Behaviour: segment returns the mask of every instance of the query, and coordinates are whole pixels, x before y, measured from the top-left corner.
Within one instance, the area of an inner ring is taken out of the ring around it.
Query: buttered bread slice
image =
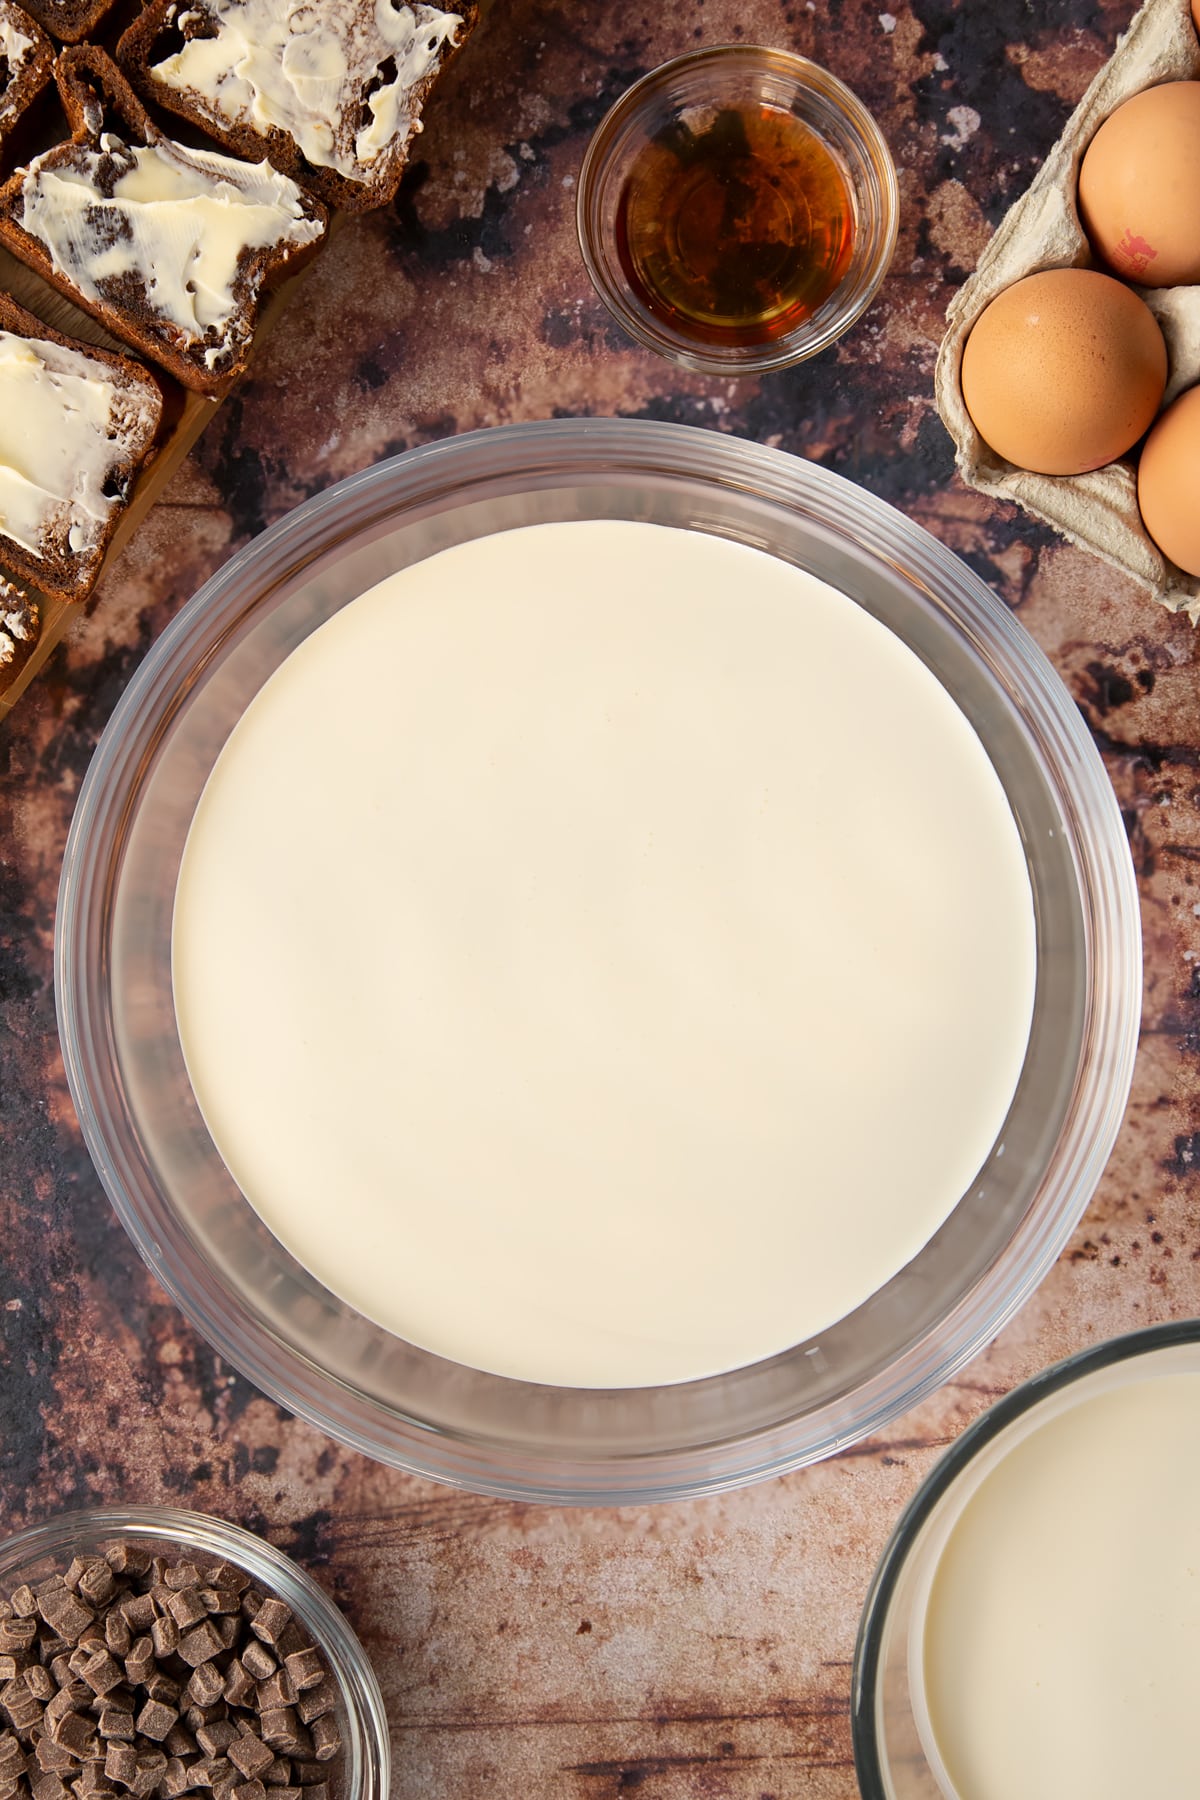
[[[9,137],[13,129],[48,83],[53,69],[54,51],[49,39],[26,11],[9,0],[0,0],[0,146]]]
[[[0,575],[0,684],[7,686],[13,681],[30,656],[37,642],[40,630],[39,610],[36,603],[14,583]]]
[[[314,254],[327,232],[323,206],[265,161],[257,164],[179,144],[158,131],[115,66],[101,50],[86,46],[66,51],[58,59],[58,83],[73,135],[17,171],[0,191],[0,242],[118,336],[157,361],[189,389],[220,393],[245,369],[263,293]]]
[[[263,156],[336,207],[355,211],[385,204],[395,195],[430,87],[477,20],[474,3],[447,9],[403,0],[152,0],[118,44],[118,60],[141,94],[200,126],[242,156]]]
[[[162,414],[162,396],[154,379],[133,360],[72,342],[42,324],[6,296],[0,294],[0,563],[47,594],[70,601],[84,598],[93,585],[136,474],[152,451]],[[25,643],[19,608],[10,595],[0,599],[13,656]],[[14,672],[0,657],[0,680]]]

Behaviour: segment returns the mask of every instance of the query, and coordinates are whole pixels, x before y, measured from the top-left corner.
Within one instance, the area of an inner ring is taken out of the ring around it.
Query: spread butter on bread
[[[189,389],[221,393],[245,369],[263,292],[314,254],[328,229],[324,207],[265,161],[255,164],[178,143],[158,131],[113,62],[99,49],[83,46],[61,53],[57,80],[73,135],[17,171],[0,191],[0,242],[115,334],[158,362]]]
[[[273,164],[337,207],[358,211],[388,203],[396,192],[425,99],[439,74],[476,22],[474,3],[447,10],[406,0],[153,0],[121,39],[117,57],[139,92],[206,130],[242,156],[268,156]]]
[[[162,394],[152,377],[131,359],[72,342],[47,327],[7,297],[0,294],[0,563],[48,594],[70,601],[84,598],[93,585],[136,474],[152,450],[162,415]],[[9,636],[22,637],[11,621],[3,627]],[[13,672],[0,661],[0,677]]]
[[[54,51],[49,39],[26,11],[9,0],[0,0],[0,145],[48,83],[53,71]]]
[[[40,626],[38,605],[14,583],[0,575],[0,682],[7,686],[15,677],[28,659],[38,639]]]

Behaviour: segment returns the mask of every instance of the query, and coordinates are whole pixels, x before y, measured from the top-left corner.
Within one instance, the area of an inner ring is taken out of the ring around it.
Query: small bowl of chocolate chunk
[[[0,1800],[313,1800],[387,1800],[390,1758],[386,1715],[375,1674],[346,1620],[311,1578],[281,1552],[239,1528],[211,1517],[165,1508],[103,1508],[60,1515],[0,1543]]]

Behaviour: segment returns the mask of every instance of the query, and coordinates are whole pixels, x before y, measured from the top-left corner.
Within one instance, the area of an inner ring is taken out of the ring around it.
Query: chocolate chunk
[[[71,1644],[77,1643],[86,1627],[94,1622],[95,1615],[90,1606],[72,1594],[63,1586],[53,1588],[46,1584],[38,1590],[37,1604],[40,1615],[56,1634]],[[10,1629],[13,1621],[0,1626],[0,1643],[5,1629]]]
[[[47,1706],[46,1713],[49,1720],[73,1710],[78,1710],[89,1703],[94,1697],[85,1683],[72,1677],[64,1682]]]
[[[0,1690],[0,1706],[16,1731],[27,1731],[41,1721],[44,1712],[43,1703],[29,1692],[22,1678],[18,1674]]]
[[[180,1683],[159,1668],[143,1686],[148,1697],[174,1707],[178,1710],[178,1704],[181,1698],[182,1691]]]
[[[30,1777],[29,1785],[33,1800],[66,1800],[68,1790],[58,1774],[48,1771]]]
[[[72,1791],[82,1800],[115,1800],[115,1791],[105,1776],[102,1764],[89,1763],[77,1780],[71,1783]]]
[[[211,1619],[207,1618],[202,1623],[178,1639],[178,1655],[190,1666],[194,1668],[218,1655],[224,1647],[221,1639]]]
[[[266,1790],[262,1781],[256,1778],[234,1786],[234,1800],[266,1800]]]
[[[16,1736],[10,1732],[0,1732],[0,1779],[8,1779],[25,1774],[29,1766],[26,1755]]]
[[[230,1761],[247,1780],[264,1775],[276,1761],[275,1753],[255,1735],[248,1733],[240,1736],[228,1746],[228,1756]]]
[[[240,1595],[236,1589],[206,1586],[197,1590],[198,1594],[209,1614],[240,1614]]]
[[[90,1566],[90,1559],[75,1556],[62,1578],[65,1586],[73,1593],[78,1593],[81,1579],[87,1573]]]
[[[106,1741],[114,1740],[127,1741],[133,1740],[135,1735],[135,1719],[133,1710],[129,1707],[106,1704],[99,1714],[98,1728],[100,1737]]]
[[[22,1678],[29,1692],[36,1698],[44,1702],[52,1698],[57,1689],[51,1670],[38,1663],[25,1667]]]
[[[39,1769],[45,1772],[63,1773],[72,1769],[76,1766],[75,1760],[67,1748],[58,1744],[51,1734],[47,1731],[37,1741],[34,1753]]]
[[[0,1650],[12,1653],[30,1650],[35,1641],[37,1632],[36,1619],[23,1617],[14,1617],[0,1622]]]
[[[66,1711],[54,1720],[50,1727],[52,1735],[58,1744],[72,1752],[78,1759],[83,1760],[87,1752],[96,1742],[91,1723],[84,1715],[74,1711]]]
[[[295,1708],[300,1719],[305,1725],[309,1725],[317,1718],[335,1709],[338,1703],[338,1691],[335,1683],[329,1675],[325,1675],[319,1683],[298,1696]]]
[[[180,1646],[180,1632],[177,1623],[168,1612],[155,1619],[151,1629],[151,1638],[155,1656],[163,1661]]]
[[[130,1785],[130,1791],[140,1800],[147,1800],[158,1784],[168,1765],[168,1758],[160,1751],[147,1751],[139,1754],[137,1758],[137,1769],[134,1779]]]
[[[268,1649],[260,1641],[252,1640],[244,1648],[241,1655],[242,1665],[256,1682],[268,1679],[275,1671],[278,1665]]]
[[[303,1787],[308,1787],[326,1780],[328,1772],[322,1764],[313,1760],[299,1761],[293,1763],[293,1773],[295,1781]]]
[[[331,1759],[341,1750],[341,1737],[334,1713],[326,1713],[314,1720],[311,1729],[314,1759],[323,1764]]]
[[[213,1705],[223,1697],[227,1678],[215,1662],[204,1662],[194,1669],[183,1691],[188,1702],[204,1707]]]
[[[192,1758],[198,1754],[198,1746],[194,1737],[181,1718],[171,1728],[162,1741],[164,1749],[170,1758]]]
[[[145,1736],[159,1743],[179,1718],[178,1709],[159,1700],[148,1699],[136,1719],[136,1729]]]
[[[0,1684],[6,1684],[17,1677],[22,1672],[26,1665],[23,1658],[19,1660],[14,1654],[0,1654]]]
[[[191,1775],[184,1761],[176,1755],[168,1759],[167,1766],[160,1781],[158,1791],[163,1800],[176,1800],[191,1789],[192,1785]]]
[[[133,1641],[133,1632],[128,1620],[120,1610],[113,1608],[105,1616],[105,1643],[110,1652],[123,1658],[130,1651]]]
[[[319,1684],[326,1672],[323,1657],[315,1648],[311,1647],[291,1653],[285,1660],[284,1666],[297,1695]]]
[[[104,1768],[106,1777],[111,1781],[119,1783],[124,1786],[132,1786],[137,1774],[137,1752],[132,1744],[111,1742],[107,1745]]]
[[[266,1785],[276,1788],[281,1787],[289,1787],[292,1783],[292,1767],[290,1759],[276,1757],[267,1768],[262,1771],[261,1777]]]
[[[237,1727],[227,1717],[200,1725],[195,1734],[198,1744],[208,1757],[220,1757],[226,1755],[239,1738]]]
[[[125,1660],[125,1673],[127,1680],[136,1686],[143,1684],[151,1678],[156,1666],[153,1642],[151,1636],[142,1636],[135,1640],[129,1654]]]
[[[103,1648],[91,1653],[77,1672],[96,1695],[104,1695],[122,1683],[125,1678],[125,1672],[107,1649]]]
[[[7,1616],[32,1617],[37,1613],[37,1597],[32,1587],[27,1584],[22,1584],[11,1594],[9,1604],[12,1612]]]
[[[148,1633],[158,1615],[151,1594],[145,1593],[124,1598],[120,1604],[120,1610],[134,1635]]]
[[[260,1713],[280,1707],[288,1707],[295,1704],[297,1696],[290,1680],[285,1670],[277,1670],[271,1677],[258,1683],[256,1693],[256,1704]]]
[[[144,1573],[149,1565],[149,1558],[147,1553],[126,1542],[121,1542],[108,1548],[105,1553],[105,1560],[112,1571],[118,1575],[137,1576]]]
[[[241,1707],[252,1702],[256,1687],[255,1679],[245,1668],[240,1658],[235,1657],[230,1663],[226,1673],[223,1697],[230,1706]]]
[[[90,1559],[78,1583],[78,1593],[88,1604],[97,1609],[107,1606],[111,1601],[116,1591],[116,1584],[111,1570],[104,1558]]]
[[[250,1619],[251,1629],[258,1638],[269,1645],[276,1646],[283,1631],[292,1618],[291,1610],[282,1600],[268,1596]]]
[[[201,1597],[199,1587],[191,1586],[170,1593],[166,1603],[167,1611],[180,1631],[187,1630],[208,1616],[208,1609]]]

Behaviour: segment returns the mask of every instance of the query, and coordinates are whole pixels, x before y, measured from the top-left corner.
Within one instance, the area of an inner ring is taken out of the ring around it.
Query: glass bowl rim
[[[1140,1010],[1140,929],[1132,864],[1111,783],[1069,694],[1030,635],[960,558],[894,508],[834,473],[779,450],[697,427],[654,421],[585,418],[525,422],[440,440],[382,462],[305,501],[236,554],[205,583],[150,648],[115,708],[80,789],[64,856],[55,933],[55,986],[65,1070],[87,1147],[106,1194],[148,1266],[199,1333],[264,1392],[350,1448],[411,1472],[507,1499],[617,1505],[723,1491],[821,1458],[874,1431],[950,1377],[1010,1318],[1049,1269],[1090,1198],[1114,1141],[1130,1083]],[[111,1110],[99,1107],[92,1076],[113,1064],[112,1048],[94,1015],[99,978],[85,955],[89,910],[104,905],[113,837],[137,791],[142,768],[228,624],[256,603],[243,593],[255,581],[260,596],[382,515],[394,520],[418,499],[469,500],[478,486],[510,479],[517,468],[532,483],[681,476],[794,511],[798,531],[815,511],[824,525],[904,574],[919,593],[946,608],[1027,730],[1051,735],[1063,786],[1058,797],[1078,836],[1075,879],[1089,920],[1088,1000],[1075,1101],[1035,1199],[1006,1252],[915,1346],[853,1386],[849,1399],[708,1443],[605,1460],[511,1457],[490,1442],[429,1426],[397,1409],[374,1405],[253,1323],[209,1303],[193,1270],[163,1254],[152,1220],[114,1166]]]
[[[900,198],[895,162],[878,121],[850,87],[824,65],[787,48],[734,42],[692,48],[649,71],[619,95],[598,123],[586,147],[577,178],[575,219],[579,249],[594,291],[621,328],[643,346],[692,371],[724,376],[761,374],[809,360],[843,336],[869,308],[889,270],[898,243]],[[856,281],[836,315],[814,332],[808,319],[778,339],[743,345],[702,347],[697,341],[664,326],[656,329],[635,310],[612,280],[590,216],[608,177],[609,160],[622,144],[631,121],[646,100],[692,70],[714,62],[772,68],[791,77],[796,92],[817,95],[836,110],[880,182],[879,211],[874,242]]]
[[[1165,1321],[1089,1345],[1035,1373],[985,1409],[940,1456],[905,1507],[888,1540],[875,1569],[860,1616],[853,1661],[850,1709],[854,1765],[863,1800],[889,1800],[883,1780],[875,1721],[875,1703],[881,1639],[894,1591],[917,1539],[939,1502],[977,1455],[1023,1415],[1075,1382],[1110,1367],[1157,1351],[1200,1342],[1200,1318]]]
[[[217,1516],[169,1506],[104,1504],[99,1506],[67,1509],[0,1539],[0,1579],[6,1580],[45,1557],[67,1558],[88,1540],[158,1541],[233,1562],[297,1611],[336,1680],[354,1737],[359,1780],[346,1800],[388,1800],[390,1781],[390,1735],[386,1710],[374,1667],[345,1615],[304,1568],[279,1548],[241,1526]]]

